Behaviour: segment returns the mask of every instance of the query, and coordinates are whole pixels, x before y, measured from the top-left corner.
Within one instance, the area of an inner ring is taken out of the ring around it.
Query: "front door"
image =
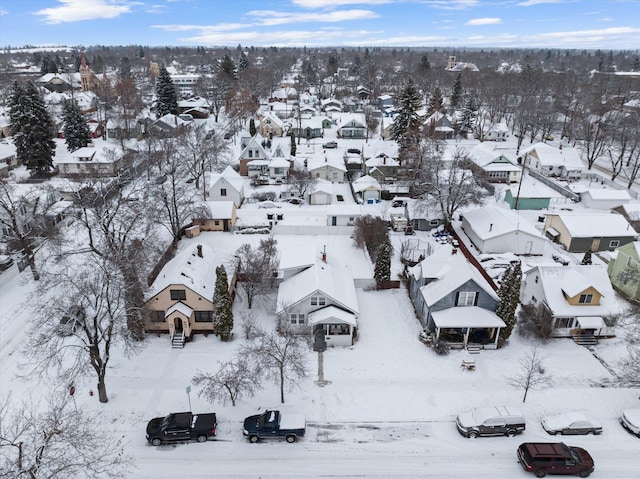
[[[527,241],[526,243],[525,250],[525,254],[529,255],[530,254],[531,254],[533,243],[532,241]]]
[[[332,226],[336,226],[337,224],[337,218],[338,217],[334,216],[332,218]]]
[[[183,331],[182,322],[181,318],[175,318],[174,320],[175,334],[178,335],[182,334]]]
[[[599,247],[600,239],[594,239],[592,240],[591,251],[599,251]]]

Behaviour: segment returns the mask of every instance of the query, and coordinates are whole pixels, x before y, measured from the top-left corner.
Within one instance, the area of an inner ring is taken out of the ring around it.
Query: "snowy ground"
[[[200,335],[183,349],[171,349],[167,336],[149,336],[145,350],[130,359],[114,353],[107,379],[110,402],[103,406],[87,393],[96,382],[90,377],[77,386],[77,407],[101,410],[117,436],[122,436],[137,465],[130,478],[220,477],[228,478],[365,477],[482,477],[503,478],[529,477],[516,462],[515,449],[521,442],[557,440],[544,432],[538,422],[541,416],[569,410],[581,410],[603,422],[604,435],[570,438],[565,442],[587,448],[596,460],[595,478],[636,478],[640,442],[616,422],[621,409],[638,406],[639,390],[599,387],[600,383],[612,376],[588,350],[568,340],[557,340],[541,346],[552,387],[531,391],[525,404],[521,403],[522,392],[509,385],[506,378],[518,372],[518,360],[530,346],[514,336],[507,348],[480,353],[475,372],[461,370],[461,350],[441,358],[417,340],[420,329],[405,289],[380,292],[357,290],[360,308],[359,339],[353,348],[329,349],[324,355],[324,378],[332,382],[323,388],[316,385],[317,353],[308,352],[309,378],[288,393],[283,409],[305,413],[308,424],[306,437],[292,446],[283,442],[249,444],[241,435],[242,418],[267,407],[280,407],[277,386],[269,384],[252,399],[244,400],[236,408],[208,404],[192,390],[190,400],[194,412],[216,411],[221,425],[215,441],[152,447],[144,439],[146,422],[152,417],[190,408],[186,389],[196,370],[214,371],[219,361],[230,359],[240,342],[237,332],[235,341],[224,343],[215,338]],[[29,393],[38,394],[50,387],[13,377],[20,360],[29,318],[19,306],[33,287],[27,270],[19,274],[15,266],[0,276],[0,384],[3,395],[10,392],[17,398]],[[516,438],[465,439],[457,433],[453,419],[458,413],[482,405],[520,404],[528,421],[526,433]],[[348,262],[359,276],[371,275],[371,267],[362,251],[354,249],[350,237],[277,236],[280,247],[306,243],[320,251],[326,243],[331,260]],[[207,233],[189,241],[206,242],[223,258],[233,253],[239,242],[258,240],[260,236],[240,236],[223,233]],[[598,353],[613,360],[621,354],[623,343],[616,339],[601,342]],[[261,321],[273,324],[273,304],[264,301],[255,312]],[[237,319],[246,306],[240,296],[235,305]],[[415,239],[433,241],[423,233]]]

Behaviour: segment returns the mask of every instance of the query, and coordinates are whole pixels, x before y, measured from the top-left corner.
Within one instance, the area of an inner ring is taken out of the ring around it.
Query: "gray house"
[[[423,327],[431,333],[435,342],[445,341],[452,345],[465,348],[470,345],[487,349],[496,349],[500,329],[507,325],[495,314],[499,301],[497,294],[476,268],[468,261],[462,253],[448,245],[444,245],[410,270],[410,296]]]

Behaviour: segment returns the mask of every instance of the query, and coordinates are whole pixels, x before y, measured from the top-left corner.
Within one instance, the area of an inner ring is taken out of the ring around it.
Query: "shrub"
[[[434,343],[433,348],[434,352],[439,355],[444,356],[444,355],[448,355],[450,351],[450,347],[448,343],[444,341],[439,341],[436,343]]]

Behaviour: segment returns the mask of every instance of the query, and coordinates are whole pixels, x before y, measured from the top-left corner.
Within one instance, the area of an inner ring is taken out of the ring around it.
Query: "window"
[[[620,243],[620,241],[618,240],[611,240],[609,244],[609,248],[615,248],[619,247]]]
[[[149,320],[152,322],[156,322],[156,323],[165,321],[165,312],[163,311],[149,311]]]
[[[320,296],[312,296],[311,299],[311,306],[324,306],[326,303],[326,297]]]
[[[219,220],[214,220],[214,224],[215,226],[219,226],[220,222]]]
[[[292,313],[289,315],[290,319],[290,324],[294,325],[301,324],[301,325],[305,324],[305,314],[301,313]]]
[[[227,196],[227,192],[226,188],[221,188],[220,191],[220,196]]]
[[[573,326],[573,322],[574,318],[570,318],[566,317],[562,318],[562,317],[556,318],[556,319],[554,328],[570,328]]]
[[[473,306],[475,302],[476,293],[474,292],[460,292],[459,291],[458,296],[457,306]]]
[[[592,302],[593,298],[593,294],[581,294],[579,299],[579,303],[582,304],[589,304]]]
[[[537,298],[534,296],[531,297],[531,301],[533,304],[537,304]]]
[[[435,226],[439,225],[439,220],[435,219],[437,220],[430,220],[429,223],[430,226]]]
[[[172,300],[186,300],[186,291],[184,290],[170,290],[170,296]]]
[[[212,322],[213,315],[213,311],[194,311],[194,319],[196,323]]]
[[[253,150],[249,149],[251,150],[248,150],[248,156],[249,158],[253,158]]]

